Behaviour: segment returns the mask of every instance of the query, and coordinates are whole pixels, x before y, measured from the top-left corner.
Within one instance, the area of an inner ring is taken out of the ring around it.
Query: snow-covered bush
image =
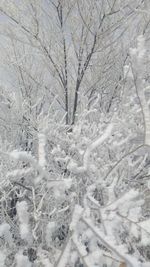
[[[149,174],[149,154],[144,145],[140,144],[127,152],[124,148],[124,133],[119,135],[118,130],[119,118],[114,118],[105,126],[104,122],[95,128],[88,119],[83,118],[73,127],[72,132],[68,132],[63,125],[57,125],[57,130],[49,131],[52,126],[49,122],[48,128],[43,129],[42,135],[37,134],[38,147],[35,151],[31,152],[17,150],[6,153],[12,162],[10,168],[15,167],[7,173],[5,182],[2,183],[1,200],[2,213],[0,230],[1,236],[1,245],[4,251],[3,261],[7,267],[14,263],[18,266],[90,266],[119,266],[122,262],[128,266],[141,267],[141,264],[150,260],[146,251],[150,245],[149,218],[145,218],[146,206],[146,179],[144,183],[144,187],[140,185],[141,178]],[[114,155],[116,149],[119,155]],[[130,136],[126,142],[130,142]]]
[[[133,4],[124,6],[124,1],[103,1],[104,7],[99,6],[102,1],[84,1],[62,1],[63,7],[60,1],[50,1],[58,15],[56,25],[60,23],[59,31],[55,33],[51,45],[47,39],[41,43],[44,31],[39,31],[41,25],[45,25],[44,14],[48,10],[41,10],[42,2],[38,1],[39,5],[35,6],[35,1],[23,1],[22,9],[17,8],[16,1],[12,1],[12,5],[10,9],[8,1],[1,1],[0,10],[11,21],[17,25],[16,34],[12,39],[14,56],[12,64],[17,66],[18,83],[13,81],[17,88],[9,95],[7,88],[1,92],[0,98],[1,102],[2,118],[6,123],[0,125],[5,131],[0,130],[2,137],[0,141],[1,150],[0,175],[0,266],[35,267],[142,267],[150,266],[150,200],[149,196],[150,190],[150,154],[149,150],[150,142],[149,86],[148,71],[148,48],[145,43],[143,35],[140,35],[137,41],[137,48],[132,48],[123,66],[118,60],[114,72],[112,64],[100,67],[101,73],[105,73],[102,77],[98,87],[97,82],[88,92],[87,87],[92,84],[93,77],[99,80],[98,74],[95,70],[99,64],[100,58],[107,62],[115,58],[112,52],[108,52],[112,35],[109,29],[111,23],[113,31],[119,21],[126,19],[125,14],[130,12],[135,14],[142,11],[134,4],[140,1],[127,1]],[[19,63],[13,43],[14,39],[27,45],[22,47],[18,44],[18,51],[25,51],[25,56],[19,60],[25,64]],[[65,30],[69,31],[69,26],[63,29],[62,12],[62,6],[72,30],[66,38]],[[30,12],[29,21],[19,15],[25,12],[25,6]],[[122,77],[118,79],[118,84],[114,86],[109,85],[109,76],[111,76],[111,82],[117,79],[121,72]],[[80,21],[75,23],[76,17],[68,17],[75,5],[74,11]],[[97,14],[97,6],[105,10],[97,17],[100,22],[100,26],[96,20]],[[78,53],[79,35],[81,29],[81,46]],[[107,47],[103,57],[100,57],[103,46]],[[70,54],[66,55],[66,46],[71,50]],[[83,16],[81,10],[82,5],[86,7]],[[56,36],[62,48],[57,47]],[[30,56],[33,52],[34,56],[33,63]],[[117,16],[109,22],[110,16]],[[41,80],[39,73],[46,77]],[[36,65],[31,68],[36,57]],[[112,69],[107,77],[107,69]],[[67,59],[70,72],[67,72]],[[87,22],[83,20],[88,13]],[[59,95],[53,94],[53,88]],[[116,2],[119,9],[114,9]],[[55,21],[51,20],[51,28]],[[121,33],[115,31],[117,37]],[[100,48],[100,54],[95,55]],[[47,86],[50,82],[52,89]],[[51,56],[51,47],[54,49]],[[78,26],[78,31],[73,27]],[[88,14],[90,6],[91,14]],[[26,34],[20,34],[19,30]],[[79,90],[82,84],[83,90]],[[72,43],[69,48],[68,42]]]

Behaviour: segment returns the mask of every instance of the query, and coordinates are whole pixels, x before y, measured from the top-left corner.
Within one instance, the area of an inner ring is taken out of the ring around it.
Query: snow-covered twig
[[[113,128],[113,124],[109,124],[105,131],[103,135],[99,137],[96,141],[92,142],[86,150],[86,151],[83,157],[83,166],[80,166],[80,167],[75,164],[77,163],[71,162],[69,163],[67,169],[68,167],[69,171],[71,171],[75,173],[82,173],[87,171],[90,164],[90,157],[93,151],[101,145],[110,135]]]
[[[45,177],[47,180],[50,180],[49,173],[45,170],[43,168],[38,162],[31,154],[26,152],[27,151],[12,151],[10,154],[10,156],[17,160],[23,161],[31,164],[34,169],[34,170],[38,171],[40,179],[37,180],[39,181],[43,178]]]
[[[128,267],[141,267],[141,263],[137,261],[134,257],[127,254],[126,253],[123,248],[122,246],[118,246],[114,244],[114,242],[106,237],[103,232],[100,231],[91,221],[91,220],[84,218],[82,218],[82,220],[92,231],[101,242],[109,249],[113,252],[120,258],[124,260],[127,264]]]
[[[66,267],[66,265],[68,261],[69,255],[70,257],[71,243],[72,243],[71,238],[67,241],[67,242],[57,262],[54,266],[55,267]]]
[[[77,224],[79,221],[81,217],[83,210],[81,206],[77,205],[76,205],[73,213],[72,220],[70,226],[70,231],[71,231],[65,245],[63,250],[56,264],[55,263],[55,267],[65,267],[67,263],[68,257],[69,259],[69,255],[71,248],[72,241],[76,228]],[[72,231],[72,235],[71,233]]]
[[[84,257],[85,257],[85,255],[83,251],[82,253],[81,244],[79,247],[79,243],[78,243],[76,238],[74,238],[76,237],[72,238],[72,241],[74,246],[78,253],[78,254],[82,261],[85,267],[90,267],[90,266],[87,261],[86,261]]]

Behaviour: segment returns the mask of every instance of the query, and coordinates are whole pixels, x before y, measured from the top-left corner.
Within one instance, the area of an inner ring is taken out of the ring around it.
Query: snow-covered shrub
[[[91,135],[84,136],[84,120],[77,135],[76,128],[72,132],[68,132],[60,125],[57,135],[52,132],[49,134],[45,132],[47,136],[46,142],[42,148],[42,158],[44,154],[44,165],[40,163],[39,148],[34,157],[31,153],[24,151],[14,151],[9,153],[10,159],[13,159],[16,169],[9,171],[7,178],[7,185],[3,184],[3,198],[6,197],[7,190],[13,185],[12,191],[16,193],[10,196],[17,198],[13,203],[16,212],[10,217],[9,213],[3,217],[4,221],[1,225],[1,236],[4,236],[4,241],[7,248],[7,252],[5,252],[5,262],[7,267],[7,259],[13,251],[15,256],[11,261],[21,266],[32,266],[33,263],[36,266],[106,266],[110,267],[113,263],[115,267],[124,262],[130,266],[139,267],[142,262],[149,261],[148,254],[144,253],[149,246],[149,229],[145,229],[144,223],[146,223],[143,212],[143,208],[145,204],[143,188],[139,185],[140,175],[147,175],[149,168],[147,162],[149,158],[148,151],[145,155],[145,148],[141,147],[128,155],[122,154],[119,163],[116,158],[111,159],[110,142],[111,139],[112,151],[116,146],[116,140],[114,136],[118,132],[117,121],[115,119],[105,129],[103,125],[100,135],[96,133],[94,128],[90,129]],[[12,244],[5,237],[5,225],[7,226]],[[25,167],[21,167],[22,162],[26,163]],[[48,140],[51,140],[52,146],[50,146]]]
[[[107,91],[102,95],[91,93],[89,98],[82,93],[79,99],[84,101],[79,108],[75,123],[68,125],[64,124],[64,113],[52,111],[57,101],[55,96],[49,107],[49,102],[43,99],[42,92],[39,93],[41,98],[32,100],[32,105],[29,104],[31,99],[20,99],[20,95],[8,97],[3,98],[2,106],[10,101],[7,116],[11,118],[13,135],[12,140],[7,127],[6,144],[1,141],[1,148],[2,152],[0,170],[0,260],[0,266],[35,267],[108,267],[112,266],[143,267],[149,264],[150,258],[149,252],[150,242],[149,212],[148,208],[149,204],[148,188],[150,156],[149,150],[150,140],[150,126],[149,101],[147,97],[149,90],[149,83],[145,76],[145,64],[147,49],[144,44],[143,36],[139,36],[137,47],[130,51],[130,59],[124,67],[124,81],[119,80],[121,89],[117,96],[115,104],[108,100],[101,106],[107,95]],[[32,87],[34,94],[32,98],[36,95],[37,86]],[[18,125],[18,131],[14,125]]]

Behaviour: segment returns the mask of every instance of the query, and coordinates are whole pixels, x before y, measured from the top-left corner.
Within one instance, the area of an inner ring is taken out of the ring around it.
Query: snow
[[[139,222],[139,220],[141,216],[142,209],[140,205],[138,206],[140,207],[134,207],[129,210],[128,218],[133,221],[135,222]],[[143,205],[143,202],[142,203]]]
[[[30,239],[30,232],[29,225],[25,223],[20,223],[20,234],[22,239],[29,241]]]
[[[3,64],[8,71],[8,75],[2,78],[0,97],[0,142],[1,146],[0,171],[0,266],[32,267],[36,266],[47,267],[74,267],[79,265],[79,257],[83,265],[90,267],[120,267],[124,264],[128,267],[150,267],[150,263],[140,263],[149,259],[146,253],[150,245],[150,220],[145,220],[149,198],[147,188],[150,159],[150,103],[149,50],[149,30],[148,17],[137,16],[139,2],[142,2],[142,9],[146,1],[135,0],[86,1],[37,1],[41,4],[36,5],[36,1],[21,1],[21,5],[17,6],[18,1],[1,0],[0,9],[1,13],[5,14],[7,24],[3,23],[0,44]],[[28,261],[31,255],[32,247],[37,256],[35,263]],[[137,46],[128,53],[130,36],[132,45],[137,40]],[[119,37],[119,46],[115,40],[121,28],[122,33]],[[137,38],[138,31],[145,33]],[[144,252],[138,246],[143,246]],[[129,22],[130,16],[133,23]],[[144,204],[144,213],[142,209]]]
[[[83,220],[90,228],[97,237],[98,238],[99,238],[102,243],[119,257],[123,259],[127,264],[130,267],[141,267],[141,264],[137,259],[130,255],[126,253],[124,246],[119,245],[119,246],[117,245],[113,242],[111,236],[110,238],[104,235],[104,233],[94,225],[93,224],[90,219],[86,219],[84,218]]]
[[[144,56],[146,51],[145,46],[145,39],[143,35],[140,35],[140,37],[139,35],[137,39],[138,43],[138,49],[137,47],[138,55],[138,59],[142,59]]]
[[[24,169],[18,169],[8,172],[7,175],[8,179],[10,177],[15,177],[19,176],[20,177],[24,175],[24,176],[29,174],[34,170],[31,168],[28,168]]]
[[[79,241],[77,236],[74,234],[72,238],[74,244],[75,244],[79,251],[83,258],[84,257],[87,255],[86,247]]]
[[[45,148],[46,142],[46,138],[44,133],[40,133],[38,134],[39,146],[38,152],[39,160],[39,165],[40,165],[44,168],[45,168],[46,162]]]
[[[28,207],[27,202],[25,201],[20,201],[22,202],[18,202],[16,206],[17,208],[17,215],[18,213],[20,223],[24,223],[28,224],[29,222]]]
[[[49,188],[53,188],[53,190],[55,197],[63,196],[65,192],[65,190],[70,188],[72,184],[72,179],[70,178],[67,179],[57,180],[56,181],[52,180],[54,181],[50,181],[47,183],[47,187]]]
[[[16,209],[17,207],[17,212],[20,224],[19,223],[20,230],[20,234],[22,239],[26,240],[29,244],[32,242],[30,230],[29,221],[28,206],[26,202],[27,201],[20,201],[22,202],[17,202]]]
[[[5,263],[6,256],[5,252],[1,251],[0,252],[0,267],[4,267],[4,263]]]
[[[52,267],[54,266],[50,263],[49,259],[41,259],[42,266],[45,267]]]
[[[16,267],[32,267],[32,263],[30,262],[29,261],[28,257],[23,255],[22,252],[18,252],[20,253],[16,254],[15,259],[16,257],[16,263],[17,263]]]
[[[143,263],[142,262],[141,267],[150,267],[150,262],[146,262],[148,263]]]
[[[141,229],[142,234],[141,232],[141,242],[140,242],[142,246],[146,246],[145,247],[150,245],[150,233],[149,235],[146,231],[142,230]]]
[[[46,242],[48,247],[50,247],[52,244],[52,237],[54,230],[55,232],[56,227],[56,223],[53,221],[54,222],[49,222],[46,227],[46,233],[45,231],[46,238]]]
[[[150,233],[150,219],[146,219],[148,220],[145,220],[141,222],[138,223],[140,226],[148,232]]]
[[[10,230],[10,225],[8,223],[4,223],[0,225],[0,237],[3,237],[4,236],[6,242],[8,242],[8,244],[12,244],[12,236]]]
[[[5,233],[10,231],[10,225],[6,223],[4,223],[0,225],[0,236],[3,236]]]
[[[110,205],[108,209],[110,210],[114,210],[118,208],[122,215],[126,215],[129,209],[130,207],[131,209],[131,201],[132,201],[138,197],[139,196],[139,192],[137,190],[133,189],[131,189],[131,190],[127,192],[122,196],[115,201],[111,204]],[[132,204],[135,206],[135,203]]]
[[[74,210],[71,223],[70,226],[70,230],[72,231],[76,229],[76,226],[78,222],[79,221],[81,216],[83,212],[83,208],[79,205],[76,205],[74,209]]]
[[[136,238],[138,239],[140,236],[140,231],[137,225],[133,224],[131,225],[130,234],[132,235]]]
[[[49,181],[49,173],[46,172],[44,168],[40,165],[39,164],[37,160],[31,155],[32,154],[25,151],[19,151],[13,150],[15,151],[10,152],[10,156],[19,161],[20,161],[20,160],[31,164],[31,165],[34,169],[35,170],[39,172],[39,177],[38,175],[37,182],[35,178],[35,183],[39,183],[42,179],[44,177],[46,177]]]
[[[69,240],[65,248],[58,261],[57,266],[58,267],[66,267],[68,260],[70,256],[71,244],[71,240]]]

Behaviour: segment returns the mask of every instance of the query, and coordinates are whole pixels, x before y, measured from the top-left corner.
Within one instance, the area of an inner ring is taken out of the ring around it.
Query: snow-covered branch
[[[39,133],[38,135],[39,147],[38,151],[39,161],[39,165],[43,167],[44,168],[45,168],[46,162],[46,155],[45,150],[46,140],[45,140],[46,138],[44,133]]]
[[[105,236],[104,233],[99,230],[90,220],[86,218],[82,218],[83,222],[89,227],[100,241],[116,255],[125,262],[126,262],[128,267],[141,267],[141,263],[135,258],[126,253],[126,252],[122,246],[118,246],[114,243],[112,241],[109,237]]]
[[[19,161],[23,161],[27,163],[31,164],[32,168],[38,172],[38,183],[41,179],[46,178],[48,180],[50,180],[50,178],[49,174],[38,162],[31,154],[25,151],[14,151],[10,153],[10,156]],[[25,173],[26,175],[26,171],[25,169]],[[43,160],[42,161],[43,163]],[[35,180],[36,182],[36,179]]]
[[[105,131],[103,135],[101,136],[96,140],[91,143],[86,150],[83,157],[83,166],[77,166],[77,164],[75,162],[71,161],[69,163],[67,168],[69,168],[67,169],[74,173],[82,173],[87,171],[90,165],[90,157],[94,150],[100,146],[108,137],[109,139],[109,137],[111,133],[113,128],[113,124],[109,124]]]
[[[31,244],[32,240],[31,235],[29,223],[29,216],[27,203],[24,201],[20,202],[18,202],[17,205],[17,212],[19,219],[20,225],[19,223],[20,230],[20,234],[22,239],[26,241],[30,244]]]

